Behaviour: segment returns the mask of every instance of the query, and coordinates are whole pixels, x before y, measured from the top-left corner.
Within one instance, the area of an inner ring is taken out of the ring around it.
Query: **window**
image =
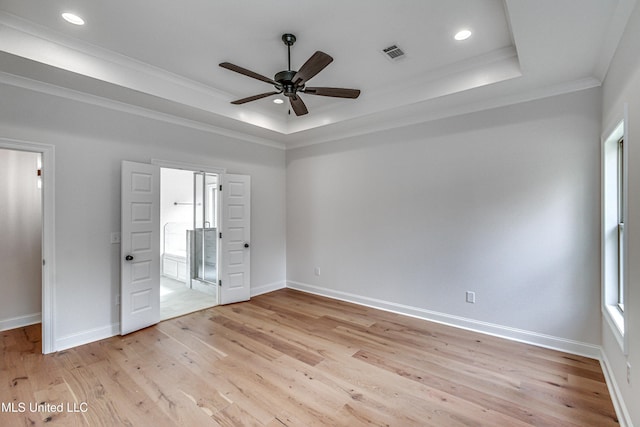
[[[618,230],[618,271],[617,286],[617,307],[623,314],[624,310],[624,280],[625,276],[624,271],[624,254],[625,230],[624,226],[625,214],[624,216],[626,202],[625,197],[625,186],[624,179],[625,175],[624,160],[624,139],[622,138],[618,141],[617,148],[617,173],[618,177],[617,182]]]
[[[625,221],[627,214],[626,200],[627,196],[627,149],[624,136],[624,120],[615,129],[603,142],[602,193],[602,261],[603,313],[623,348],[625,340],[625,300],[626,256]]]

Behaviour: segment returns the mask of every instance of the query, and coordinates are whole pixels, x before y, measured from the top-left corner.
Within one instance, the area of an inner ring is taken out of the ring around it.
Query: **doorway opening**
[[[0,330],[8,330],[42,323],[43,267],[43,207],[42,154],[37,152],[0,148],[0,198],[3,202],[0,206],[0,223],[2,227],[2,237],[0,241],[0,292],[7,297],[0,300]]]
[[[164,320],[215,306],[219,303],[218,287],[219,229],[219,174],[185,169],[161,168],[160,213],[161,270],[160,275],[160,319]]]
[[[161,320],[199,310],[217,304],[228,304],[250,300],[250,254],[251,180],[249,175],[229,174],[224,170],[152,159],[152,164],[123,161],[121,171],[121,230],[120,333],[124,335],[157,323]],[[206,294],[212,297],[206,306],[193,306],[161,315],[161,306],[168,306],[168,300],[177,298],[176,291],[200,292],[198,303]],[[162,196],[162,187],[166,190],[171,179],[162,180],[162,168],[186,170],[191,184],[171,196]],[[167,213],[167,206],[175,208],[181,206],[192,212],[191,221],[185,213],[171,220],[162,214],[163,203]],[[178,281],[176,290],[165,286],[164,305],[161,301],[161,276]],[[169,240],[172,234],[179,236],[173,241]],[[217,237],[213,246],[211,236]],[[166,226],[166,235],[161,235]]]

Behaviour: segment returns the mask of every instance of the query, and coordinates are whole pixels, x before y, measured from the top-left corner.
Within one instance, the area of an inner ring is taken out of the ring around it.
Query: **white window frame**
[[[618,161],[617,165],[618,179],[618,189],[617,193],[618,203],[618,282],[617,305],[620,312],[624,313],[626,270],[625,264],[626,254],[626,238],[625,225],[627,200],[626,187],[627,187],[626,160],[627,156],[625,152],[626,148],[626,143],[623,135],[618,142]]]
[[[629,140],[627,134],[627,109],[625,104],[624,118],[614,126],[612,130],[605,133],[602,139],[601,200],[602,228],[601,237],[602,247],[601,251],[602,289],[602,312],[605,319],[624,353],[627,354],[628,349],[627,312],[620,306],[620,302],[627,300],[628,292],[628,267],[628,239],[624,238],[627,233],[628,224],[623,224],[628,218],[628,155]],[[622,141],[622,152],[620,152],[620,141]],[[622,283],[622,296],[619,292]]]

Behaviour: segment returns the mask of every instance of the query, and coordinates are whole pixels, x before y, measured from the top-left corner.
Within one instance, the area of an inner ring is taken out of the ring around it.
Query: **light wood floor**
[[[526,345],[290,290],[279,290],[237,305],[219,306],[167,321],[125,337],[116,337],[46,356],[40,355],[40,329],[36,326],[1,332],[0,399],[1,404],[27,402],[25,413],[0,413],[0,426],[46,425],[171,426],[347,426],[370,425],[418,426],[608,426],[618,424],[598,361]],[[29,411],[28,402],[70,405],[79,412]]]

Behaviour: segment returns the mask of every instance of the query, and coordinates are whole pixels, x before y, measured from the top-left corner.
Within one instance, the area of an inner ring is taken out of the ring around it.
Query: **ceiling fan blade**
[[[345,98],[349,98],[353,99],[357,98],[360,94],[360,90],[354,89],[339,88],[323,87],[307,87],[304,91],[304,93],[309,94],[323,96]]]
[[[320,51],[316,51],[302,66],[292,79],[293,83],[299,86],[309,80],[317,74],[333,61],[332,57],[325,53]]]
[[[307,107],[306,106],[300,97],[294,94],[294,95],[289,96],[291,106],[297,116],[299,116],[304,115],[308,113]]]
[[[274,95],[281,93],[282,92],[274,91],[273,92],[269,92],[256,95],[230,102],[235,105],[238,105],[253,101],[264,98],[269,96]]]
[[[275,81],[269,78],[249,70],[244,68],[227,62],[219,63],[219,66],[224,68],[244,75],[264,82],[269,83],[276,85]]]

